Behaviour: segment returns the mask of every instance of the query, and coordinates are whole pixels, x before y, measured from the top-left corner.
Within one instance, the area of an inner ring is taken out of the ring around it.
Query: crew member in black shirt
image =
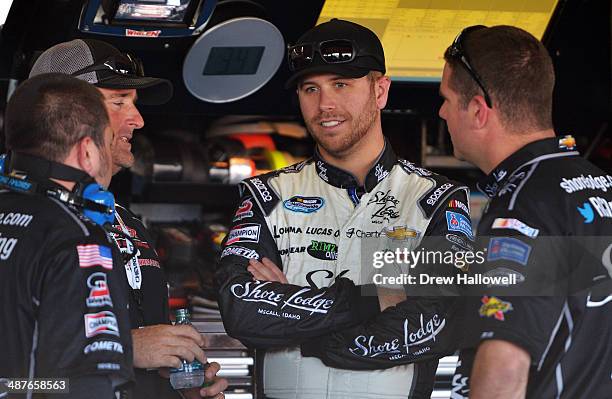
[[[447,50],[440,92],[444,100],[439,114],[447,122],[456,157],[472,163],[488,175],[478,186],[490,199],[477,229],[478,240],[487,250],[487,262],[470,270],[473,275],[511,277],[514,282],[490,287],[480,295],[466,299],[467,348],[461,352],[459,365],[453,379],[452,398],[609,398],[612,391],[612,293],[610,282],[612,275],[612,177],[579,156],[572,136],[555,137],[551,116],[554,73],[551,58],[542,44],[528,32],[509,26],[474,26],[465,29]]]
[[[174,326],[170,324],[168,310],[168,292],[166,278],[148,232],[141,221],[125,207],[117,205],[113,227],[124,234],[114,234],[115,243],[125,254],[132,251],[132,241],[136,247],[137,253],[124,267],[130,293],[130,317],[134,347],[134,363],[136,378],[134,393],[136,398],[165,397],[178,397],[166,378],[161,378],[157,369],[164,367],[179,367],[181,359],[207,361],[202,348],[204,342],[200,334],[191,326]],[[71,41],[58,44],[44,51],[33,65],[30,76],[51,72],[57,72],[72,75],[93,85],[102,93],[112,128],[115,134],[112,149],[113,174],[135,164],[130,142],[136,130],[144,127],[144,121],[135,104],[155,105],[162,104],[171,99],[173,88],[169,80],[144,76],[143,67],[139,60],[102,41],[90,39],[76,39]],[[207,382],[215,379],[215,383],[199,392],[203,396],[216,396],[227,387],[227,380],[214,378],[220,366],[212,362],[206,373]],[[133,241],[126,239],[123,235],[129,235]],[[199,395],[192,391],[190,395]]]
[[[132,356],[127,293],[123,276],[121,255],[102,226],[112,215],[113,197],[101,188],[109,183],[112,175],[110,147],[113,135],[100,93],[81,81],[61,74],[47,74],[26,81],[16,90],[7,106],[5,130],[9,159],[2,161],[0,180],[0,290],[2,297],[0,308],[0,376],[7,379],[3,388],[9,395],[41,393],[35,385],[24,391],[18,390],[18,381],[38,379],[38,388],[45,389],[42,384],[52,378],[64,379],[46,389],[65,389],[69,398],[110,398],[128,382],[133,380]],[[88,203],[83,197],[104,199],[104,205]]]

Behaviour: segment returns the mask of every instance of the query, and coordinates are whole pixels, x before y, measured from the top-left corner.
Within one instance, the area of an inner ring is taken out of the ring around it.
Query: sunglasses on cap
[[[344,39],[336,39],[334,40],[329,40],[313,43],[305,43],[287,46],[287,54],[289,67],[291,71],[295,71],[301,69],[310,65],[313,61],[316,52],[318,53],[323,61],[329,64],[334,64],[347,63],[353,61],[356,57],[358,53],[358,49],[356,45],[352,40]],[[359,56],[367,55],[360,53]]]
[[[139,59],[129,54],[125,53],[118,56],[112,56],[95,64],[76,71],[71,74],[71,76],[77,77],[84,74],[92,72],[102,72],[106,71],[111,73],[110,75],[99,78],[101,82],[112,77],[114,75],[131,76],[144,77],[144,71],[142,63]]]
[[[467,35],[471,32],[486,28],[484,25],[475,25],[463,29],[457,36],[450,47],[449,52],[450,57],[459,61],[470,75],[475,82],[476,82],[483,92],[485,101],[489,108],[493,108],[491,99],[479,76],[470,64],[469,57],[464,48],[463,44]]]

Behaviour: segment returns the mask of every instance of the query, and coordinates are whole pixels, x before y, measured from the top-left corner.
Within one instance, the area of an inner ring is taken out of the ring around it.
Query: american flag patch
[[[108,247],[91,244],[89,245],[77,245],[77,249],[79,260],[79,267],[84,268],[99,266],[112,271],[113,266],[113,262],[111,249]]]

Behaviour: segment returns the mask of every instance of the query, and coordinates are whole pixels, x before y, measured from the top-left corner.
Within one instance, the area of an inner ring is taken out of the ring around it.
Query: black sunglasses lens
[[[471,32],[486,28],[486,26],[482,25],[476,25],[465,28],[461,31],[455,39],[451,47],[451,51],[455,52],[455,56],[462,56],[464,52],[463,51],[463,46],[462,42],[464,41],[466,36]]]
[[[144,76],[144,69],[141,60],[132,55],[128,54],[125,54],[126,59],[126,64],[130,65],[131,74],[133,74],[142,77]]]
[[[289,63],[292,70],[300,69],[308,65],[312,62],[313,56],[313,46],[309,44],[292,46],[288,50]]]
[[[119,74],[140,76],[144,76],[142,67],[139,61],[133,57],[129,56],[125,56],[121,57],[118,57],[105,64],[109,66],[112,71]]]
[[[355,49],[350,41],[342,40],[333,40],[320,43],[320,48],[319,48],[321,56],[325,62],[330,63],[339,63],[348,62],[354,59],[355,55]]]

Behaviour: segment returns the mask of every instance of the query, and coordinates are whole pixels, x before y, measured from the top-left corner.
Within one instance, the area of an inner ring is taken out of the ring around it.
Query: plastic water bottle
[[[194,361],[189,363],[185,360],[182,360],[182,364],[180,368],[170,368],[170,383],[175,390],[189,388],[200,387],[204,384],[205,376],[205,370],[204,365],[195,358]],[[175,311],[176,319],[176,324],[185,324],[192,325],[189,318],[190,314],[188,309],[179,309]]]

